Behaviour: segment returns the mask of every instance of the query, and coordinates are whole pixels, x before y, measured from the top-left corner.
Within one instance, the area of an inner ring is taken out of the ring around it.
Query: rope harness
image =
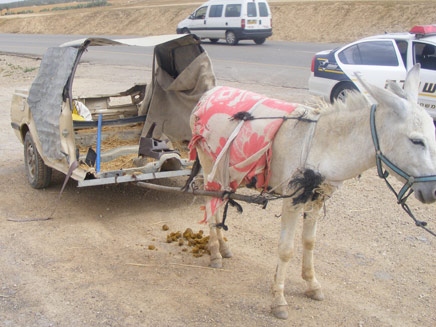
[[[413,192],[412,186],[416,183],[423,182],[436,182],[436,175],[414,177],[410,175],[391,162],[381,151],[377,133],[375,119],[376,105],[372,105],[370,115],[370,125],[372,138],[376,153],[376,161],[378,176],[383,179],[388,187],[394,194],[397,199],[397,203],[400,204],[404,211],[410,216],[417,226],[422,228],[429,233],[436,237],[436,233],[427,228],[427,222],[416,219],[406,201]],[[265,209],[269,201],[293,197],[302,189],[297,189],[292,195],[278,195],[271,192],[263,192],[259,195],[254,197],[252,203],[261,203]],[[232,192],[224,192],[222,198],[229,200],[225,206],[222,223],[216,225],[217,228],[229,229],[225,222],[227,215],[227,210],[229,204],[237,208],[238,212],[242,213],[242,207],[235,201],[230,198]],[[405,179],[405,183],[398,193],[395,190],[388,180],[389,172],[383,168],[383,163],[394,172]],[[232,117],[232,119],[245,121],[259,119],[273,119],[270,117],[253,117],[250,113],[244,112],[239,112]],[[315,123],[318,121],[305,118],[304,114],[299,117],[273,117],[285,120],[290,119],[296,119],[300,121],[311,123]]]
[[[371,108],[370,119],[371,134],[376,153],[376,161],[378,176],[384,180],[389,188],[395,195],[397,199],[397,203],[400,204],[404,211],[412,218],[415,223],[415,225],[422,228],[432,235],[436,237],[436,233],[427,228],[427,222],[416,219],[406,202],[409,197],[413,192],[412,186],[416,183],[423,182],[436,182],[436,175],[414,177],[408,174],[390,161],[381,151],[376,128],[375,117],[377,107],[374,103]],[[389,172],[385,169],[383,169],[383,163],[397,174],[405,179],[405,183],[398,193],[394,189],[387,179]]]
[[[245,200],[246,202],[251,203],[261,204],[264,210],[267,206],[268,202],[271,201],[288,198],[293,198],[295,203],[300,203],[307,202],[311,198],[318,196],[313,193],[313,189],[322,182],[322,177],[311,170],[304,172],[304,178],[310,180],[313,185],[300,185],[304,179],[294,181],[296,189],[291,195],[277,195],[272,188],[267,191],[263,191],[258,195],[249,197],[251,200]],[[307,112],[303,112],[301,115],[294,117],[285,116],[265,117],[256,117],[250,112],[241,111],[232,116],[229,120],[239,120],[241,125],[246,121],[262,119],[280,119],[284,121],[289,120],[296,120],[300,122],[311,123],[317,123],[317,120],[306,118]],[[218,228],[222,228],[226,231],[228,230],[228,226],[226,224],[227,213],[229,205],[236,208],[239,214],[243,212],[242,206],[232,198],[232,194],[235,194],[235,191],[224,191],[222,194],[221,199],[227,201],[224,207],[222,222],[215,225]],[[245,187],[255,187],[257,181],[252,181],[257,178],[253,176],[253,180]],[[309,140],[307,141],[310,145],[314,130],[311,128]],[[294,198],[301,191],[304,191],[298,197]],[[307,152],[303,155],[307,160]]]

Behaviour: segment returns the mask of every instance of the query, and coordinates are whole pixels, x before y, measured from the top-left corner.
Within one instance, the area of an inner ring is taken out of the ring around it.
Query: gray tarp
[[[146,98],[140,110],[140,115],[147,113],[147,118],[142,135],[146,135],[152,123],[156,122],[157,126],[152,137],[161,138],[163,133],[167,137],[172,141],[189,141],[191,138],[191,131],[189,125],[190,114],[203,94],[216,85],[216,81],[211,62],[206,52],[200,54],[192,61],[192,57],[196,55],[194,47],[179,48],[180,52],[174,52],[175,69],[182,72],[175,78],[173,77],[160,67],[157,69],[151,99]],[[190,56],[185,52],[191,52]]]
[[[38,135],[42,148],[42,155],[54,159],[62,159],[60,139],[59,122],[63,100],[62,94],[66,83],[71,73],[78,52],[78,48],[66,47],[54,47],[47,50],[42,60],[38,74],[33,83],[30,89],[27,101],[33,117]]]

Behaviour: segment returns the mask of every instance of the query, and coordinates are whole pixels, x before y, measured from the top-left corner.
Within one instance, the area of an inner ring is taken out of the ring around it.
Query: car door
[[[233,4],[227,4],[225,8],[224,18],[225,26],[227,30],[231,30],[240,29],[241,27],[241,15],[242,7],[241,3],[237,3]]]
[[[225,28],[223,18],[224,4],[215,4],[211,5],[205,21],[205,24],[207,29],[205,32],[205,37],[216,39],[221,39],[225,37]]]
[[[384,39],[374,39],[370,40],[364,40],[350,44],[335,53],[335,58],[339,66],[358,88],[362,93],[367,94],[361,86],[356,77],[356,73],[360,74],[368,83],[381,87],[386,87],[388,81],[395,81],[399,83],[403,86],[407,71],[400,53],[394,40]]]
[[[209,6],[205,6],[198,8],[190,17],[191,20],[189,29],[191,33],[197,35],[198,37],[203,38],[207,37],[206,22],[206,14],[208,7]]]
[[[420,63],[421,65],[420,78],[421,82],[419,90],[419,95],[418,100],[419,104],[425,108],[434,119],[436,118],[436,46],[433,44],[427,43],[423,41],[413,41],[413,55],[414,63]]]
[[[258,3],[259,15],[258,28],[263,29],[268,29],[272,28],[271,23],[271,16],[269,7],[267,3],[265,2],[260,2]]]
[[[259,29],[260,27],[260,19],[258,19],[258,11],[257,4],[254,2],[247,2],[246,6],[247,14],[247,21],[245,27],[248,30],[252,29],[250,30]]]

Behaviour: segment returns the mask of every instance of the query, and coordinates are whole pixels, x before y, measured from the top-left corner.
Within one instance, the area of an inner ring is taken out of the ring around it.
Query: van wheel
[[[29,132],[27,132],[24,141],[24,154],[26,174],[29,182],[32,187],[36,189],[46,188],[50,183],[52,173],[52,169],[44,164],[44,163],[36,148],[35,144]]]
[[[215,38],[211,38],[209,39],[211,43],[215,43],[214,44],[218,42],[219,39]]]
[[[252,41],[256,42],[254,43],[260,45],[264,43],[265,43],[266,39],[267,38],[257,38]]]
[[[182,30],[182,34],[191,34],[189,29],[187,28],[183,28]]]
[[[226,43],[230,45],[234,45],[238,44],[239,41],[236,36],[234,32],[232,31],[227,31],[226,34]]]

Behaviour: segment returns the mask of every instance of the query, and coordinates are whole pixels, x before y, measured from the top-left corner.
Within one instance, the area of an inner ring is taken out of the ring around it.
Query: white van
[[[189,17],[178,24],[177,31],[178,34],[193,34],[202,39],[208,38],[212,43],[216,43],[220,39],[225,39],[228,44],[235,45],[241,40],[252,40],[257,44],[263,44],[268,36],[272,36],[272,25],[271,12],[267,2],[264,0],[212,0],[205,3],[194,11]]]

